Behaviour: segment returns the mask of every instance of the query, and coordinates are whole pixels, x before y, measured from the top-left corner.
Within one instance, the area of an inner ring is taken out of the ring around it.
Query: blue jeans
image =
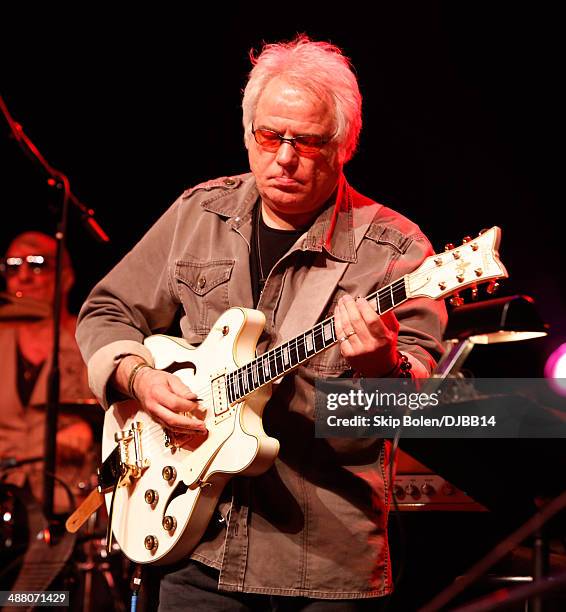
[[[218,591],[218,571],[195,561],[189,561],[185,566],[165,574],[161,580],[159,594],[159,612],[179,611],[183,610],[199,612],[357,612],[378,612],[384,608],[388,597],[348,600],[312,599],[304,597],[294,597]]]

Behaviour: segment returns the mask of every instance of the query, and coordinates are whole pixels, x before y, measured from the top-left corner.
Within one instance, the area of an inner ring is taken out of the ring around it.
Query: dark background
[[[322,4],[284,8],[251,3],[216,6],[186,14],[168,9],[138,9],[124,17],[101,7],[95,12],[67,16],[53,8],[47,12],[24,10],[3,20],[1,92],[13,116],[52,165],[67,173],[74,193],[91,208],[113,241],[108,247],[97,244],[84,231],[74,210],[69,221],[68,244],[79,275],[71,303],[76,311],[89,289],[138,239],[184,188],[210,178],[246,171],[247,159],[242,140],[240,99],[249,65],[247,52],[265,41],[288,39],[301,32],[337,43],[350,56],[357,70],[364,101],[364,126],[359,152],[345,170],[351,183],[364,193],[399,210],[420,224],[437,249],[496,224],[503,228],[501,255],[511,275],[502,288],[502,294],[525,293],[533,296],[553,332],[548,339],[510,348],[477,349],[481,365],[495,357],[493,375],[540,374],[545,357],[566,338],[562,244],[559,164],[561,144],[557,129],[564,111],[557,96],[563,76],[557,33],[559,17],[541,4],[522,7],[516,3],[430,2],[347,4],[338,12]],[[54,232],[56,195],[50,192],[40,172],[9,137],[5,122],[0,122],[0,151],[2,158],[0,249],[3,253],[11,237],[26,228]]]
[[[95,282],[135,243],[182,190],[203,180],[248,170],[240,114],[241,91],[250,67],[247,52],[263,43],[292,38],[298,31],[337,43],[355,63],[364,100],[364,126],[358,154],[345,170],[350,182],[363,193],[399,210],[420,224],[437,249],[496,224],[504,230],[500,254],[510,274],[500,293],[532,295],[552,331],[548,338],[509,346],[477,347],[466,363],[477,375],[503,377],[540,375],[547,355],[566,340],[563,214],[563,100],[559,96],[564,76],[561,18],[545,3],[477,2],[342,2],[338,11],[325,3],[251,3],[213,4],[180,12],[171,8],[143,9],[133,3],[127,16],[101,4],[83,6],[82,13],[69,16],[59,7],[44,9],[25,7],[15,16],[4,10],[0,28],[1,93],[12,114],[51,164],[67,173],[74,193],[97,213],[97,219],[113,240],[107,247],[93,241],[71,211],[67,242],[78,273],[71,306],[76,311]],[[470,541],[488,548],[500,538],[479,522],[461,522],[458,517],[428,516],[409,528],[408,595],[419,592],[423,601],[479,556]],[[26,229],[54,232],[57,215],[52,213],[57,201],[38,170],[9,137],[6,125],[0,119],[0,252],[4,252],[12,236]]]

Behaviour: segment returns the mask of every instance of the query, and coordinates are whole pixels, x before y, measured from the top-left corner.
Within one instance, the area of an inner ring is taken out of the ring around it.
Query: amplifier
[[[397,471],[393,487],[393,493],[400,511],[446,511],[487,512],[486,508],[467,495],[441,476],[432,472],[429,468],[401,450],[399,450],[397,465]]]

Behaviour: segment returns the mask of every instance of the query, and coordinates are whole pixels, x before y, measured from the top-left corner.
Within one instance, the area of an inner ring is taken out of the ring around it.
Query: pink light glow
[[[556,393],[566,396],[566,342],[557,348],[550,356],[545,364],[544,373],[546,378],[550,379],[550,384]]]

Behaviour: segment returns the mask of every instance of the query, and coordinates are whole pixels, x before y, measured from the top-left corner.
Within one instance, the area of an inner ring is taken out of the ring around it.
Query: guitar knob
[[[163,479],[169,482],[170,482],[176,479],[177,474],[176,469],[172,466],[165,466],[162,471],[162,475]]]
[[[157,503],[159,498],[159,495],[157,491],[152,489],[148,489],[145,493],[144,498],[145,502],[150,505],[153,505]]]
[[[169,532],[173,532],[176,529],[177,525],[177,520],[172,516],[165,516],[162,521],[162,525],[165,530]]]
[[[158,540],[155,536],[151,535],[147,535],[144,540],[144,547],[148,550],[154,552],[158,547]]]
[[[450,299],[450,304],[453,306],[460,306],[464,304],[464,300],[460,297],[458,293],[455,293]]]
[[[469,236],[465,236],[463,239],[462,244],[467,244],[465,243],[471,242],[472,238]]]
[[[491,281],[488,285],[486,290],[488,294],[492,295],[493,294],[496,292],[499,287],[499,283],[496,281]]]
[[[455,245],[452,243],[447,243],[445,246],[445,251],[447,251],[451,250],[455,248]]]

